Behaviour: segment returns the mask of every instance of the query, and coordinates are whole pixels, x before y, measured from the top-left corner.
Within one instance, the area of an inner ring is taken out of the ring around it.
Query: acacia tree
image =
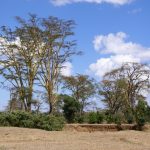
[[[89,104],[87,100],[91,97],[96,93],[96,84],[93,78],[92,80],[89,76],[85,75],[81,75],[79,74],[76,76],[70,76],[68,77],[64,76],[63,79],[63,88],[66,89],[67,89],[72,92],[71,93],[72,97],[77,101],[80,102],[81,107],[80,110],[80,115],[82,115],[84,111],[84,108]]]
[[[127,102],[129,107],[133,109],[134,109],[136,104],[142,95],[142,97],[144,97],[144,93],[148,92],[150,85],[150,70],[149,66],[143,64],[137,63],[125,63],[120,69],[121,73],[122,71],[122,77],[124,74],[124,78],[126,78],[128,84],[127,89]]]
[[[113,115],[113,114],[117,114],[119,112],[124,110],[124,106],[126,101],[126,87],[127,85],[125,80],[121,79],[115,80],[115,81],[107,79],[107,81],[105,77],[105,80],[102,81],[101,84],[100,88],[99,93],[102,97],[102,102],[104,102],[104,103],[108,109],[108,112]]]
[[[68,37],[74,34],[72,30],[74,23],[73,21],[66,21],[53,17],[43,18],[39,18],[35,15],[29,15],[29,20],[25,20],[19,17],[15,17],[20,25],[14,29],[9,28],[5,27],[2,27],[0,44],[1,53],[0,54],[0,72],[4,79],[9,82],[12,88],[16,88],[19,94],[19,98],[23,103],[26,111],[31,111],[31,107],[35,82],[37,79],[40,84],[44,89],[46,91],[47,99],[49,103],[50,109],[50,113],[53,109],[52,108],[55,102],[55,94],[59,76],[60,76],[60,71],[63,66],[64,62],[68,61],[71,55],[78,54],[74,50],[75,42],[70,40]]]
[[[109,97],[112,102],[117,106],[115,103],[116,97],[118,100],[119,96],[115,96],[115,100],[114,97],[114,95],[118,95],[119,94],[124,102],[125,103],[122,103],[126,109],[126,110],[131,109],[131,110],[134,115],[135,108],[137,103],[141,98],[144,99],[145,94],[149,89],[150,82],[149,80],[150,70],[148,66],[143,64],[137,63],[124,63],[120,68],[112,70],[112,71],[105,74],[104,79],[108,79],[108,83],[112,83],[114,84],[109,84],[109,89],[110,87],[112,91],[110,92],[107,88],[108,85],[107,84],[104,86],[106,90],[105,91]],[[119,91],[115,89],[114,91],[114,87],[118,87],[117,85],[118,81],[123,81],[123,84],[119,87]],[[108,105],[109,106],[110,101],[106,101],[106,98],[105,101]],[[113,94],[113,99],[112,97]]]
[[[74,35],[73,31],[72,30],[74,26],[74,21],[70,20],[66,21],[54,17],[50,17],[46,19],[42,19],[42,26],[44,31],[43,34],[44,39],[43,42],[44,48],[42,60],[40,64],[40,67],[38,71],[37,77],[39,81],[41,86],[44,88],[46,92],[45,97],[49,105],[49,113],[51,113],[55,110],[55,106],[57,99],[57,93],[56,95],[60,74],[61,76],[61,69],[66,66],[63,66],[65,62],[69,61],[71,56],[76,54],[80,54],[81,53],[74,50],[76,43],[69,38],[70,36]]]
[[[1,36],[0,49],[1,47],[0,59],[0,63],[1,69],[0,67],[1,74],[6,80],[10,82],[12,87],[17,89],[16,90],[18,91],[20,100],[23,102],[26,111],[31,111],[32,98],[33,94],[33,88],[36,77],[37,71],[39,67],[39,65],[42,59],[42,52],[43,46],[42,48],[43,38],[42,30],[40,27],[39,22],[40,24],[40,19],[35,16],[37,15],[29,15],[29,20],[25,20],[19,17],[16,17],[17,21],[20,25],[14,29],[9,28],[5,26],[2,27]]]
[[[16,38],[15,33],[10,29],[4,26],[0,28],[3,30],[1,31],[0,44],[0,73],[4,79],[4,82],[2,82],[3,85],[8,81],[10,84],[7,86],[9,90],[14,89],[19,89],[19,93],[21,102],[25,101],[24,100],[23,82],[24,78],[22,77],[23,67],[23,62],[19,60],[21,60],[19,55],[18,54],[18,42]],[[26,104],[25,107],[26,109]]]

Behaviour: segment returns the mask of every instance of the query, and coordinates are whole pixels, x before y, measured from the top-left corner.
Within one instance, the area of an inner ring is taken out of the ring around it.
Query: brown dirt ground
[[[104,132],[105,131],[98,132],[85,132],[69,131],[51,132],[35,129],[16,128],[8,127],[1,127],[0,130],[0,150],[150,150],[150,131],[126,131]]]

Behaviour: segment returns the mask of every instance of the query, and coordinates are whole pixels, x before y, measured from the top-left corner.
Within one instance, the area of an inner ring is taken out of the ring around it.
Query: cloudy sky
[[[73,58],[71,63],[67,62],[65,65],[67,66],[66,69],[62,70],[62,73],[66,75],[75,74],[77,73],[88,74],[94,77],[98,80],[100,80],[104,74],[106,72],[120,65],[124,62],[138,62],[149,63],[150,57],[150,0],[0,0],[0,26],[5,25],[9,26],[13,28],[17,25],[14,19],[14,16],[20,16],[27,19],[27,13],[34,13],[41,17],[54,16],[65,19],[71,19],[75,20],[76,24],[75,33],[74,39],[77,40],[77,49],[83,51],[84,55]],[[2,103],[1,100],[8,99],[6,92],[1,90],[0,104]]]

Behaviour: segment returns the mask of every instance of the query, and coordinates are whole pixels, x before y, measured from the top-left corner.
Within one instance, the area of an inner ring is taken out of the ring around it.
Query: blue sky
[[[0,26],[5,25],[12,27],[17,25],[15,21],[14,16],[20,16],[27,19],[28,13],[34,13],[41,17],[55,16],[60,18],[67,19],[71,19],[75,20],[76,24],[75,33],[74,39],[77,40],[77,49],[83,51],[85,55],[78,57],[74,57],[72,60],[71,67],[68,68],[70,73],[86,73],[97,78],[99,81],[104,73],[126,61],[143,62],[148,63],[150,58],[150,0],[84,0],[0,0]],[[9,95],[5,90],[1,90],[0,104],[0,108],[6,105]]]

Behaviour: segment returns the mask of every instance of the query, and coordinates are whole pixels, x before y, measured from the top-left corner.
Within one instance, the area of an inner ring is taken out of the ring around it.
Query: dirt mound
[[[115,124],[66,124],[64,128],[65,131],[73,131],[86,132],[101,131],[113,131],[128,130],[135,130],[136,127],[133,123],[132,125],[128,124],[117,125]]]

